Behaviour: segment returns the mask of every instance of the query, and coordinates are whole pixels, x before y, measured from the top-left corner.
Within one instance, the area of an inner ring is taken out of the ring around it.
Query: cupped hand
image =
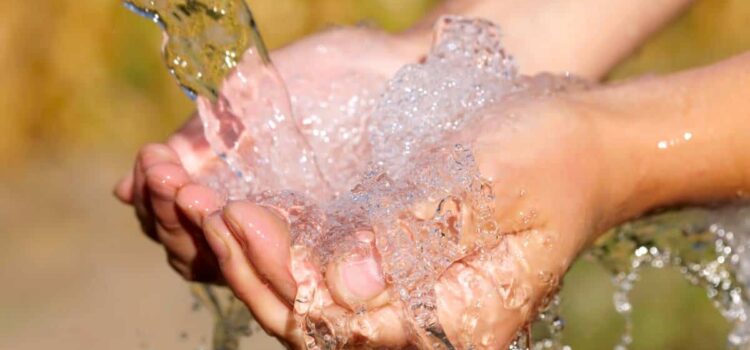
[[[458,348],[500,349],[506,347],[519,329],[529,321],[557,288],[560,279],[583,246],[613,220],[604,208],[612,207],[605,186],[607,182],[602,167],[598,131],[581,107],[563,98],[554,97],[535,101],[520,99],[508,104],[490,106],[473,144],[481,175],[491,181],[496,201],[495,217],[501,233],[499,242],[491,249],[456,262],[443,273],[435,287],[439,321],[451,343]],[[375,249],[359,251],[326,266],[324,273],[315,275],[315,271],[323,271],[320,266],[292,266],[289,232],[286,222],[275,210],[244,201],[232,202],[211,214],[204,213],[201,220],[208,243],[217,257],[220,268],[229,286],[248,307],[267,331],[292,346],[301,347],[305,340],[294,319],[293,307],[298,287],[292,274],[313,271],[318,296],[323,296],[322,310],[309,315],[314,323],[338,322],[339,337],[350,345],[372,348],[401,348],[420,342],[408,333],[409,325],[399,300],[384,277],[379,256]],[[364,242],[371,242],[379,236],[377,231],[371,234],[359,234]]]
[[[133,205],[144,232],[165,247],[170,265],[187,280],[222,282],[212,253],[207,247],[200,228],[201,222],[189,218],[199,218],[202,213],[214,211],[225,201],[222,197],[207,199],[195,193],[197,183],[205,184],[211,179],[225,179],[233,177],[225,165],[211,150],[203,135],[203,127],[197,115],[193,115],[186,124],[163,144],[145,145],[139,152],[132,172],[123,178],[115,188],[115,195],[124,202]],[[301,128],[302,133],[308,135],[322,128],[335,128],[361,122],[369,106],[365,105],[344,109],[338,108],[356,97],[377,92],[381,84],[402,65],[415,61],[422,49],[415,46],[413,40],[403,36],[396,36],[365,28],[341,28],[317,34],[272,53],[272,59],[287,86],[293,102],[295,117],[308,120]],[[330,144],[319,138],[310,138],[311,148],[340,158],[353,157],[344,153],[349,148],[325,149]],[[329,181],[338,181],[347,174],[336,169],[323,169],[325,175],[329,175]]]

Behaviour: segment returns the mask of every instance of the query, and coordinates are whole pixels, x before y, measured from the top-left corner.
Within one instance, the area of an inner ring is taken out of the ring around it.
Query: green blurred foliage
[[[117,0],[40,0],[31,2],[0,1],[0,133],[0,171],[24,171],[24,160],[39,157],[63,158],[70,154],[94,151],[106,154],[114,152],[119,156],[130,155],[142,143],[163,138],[190,114],[193,105],[176,86],[162,65],[159,50],[161,36],[157,27],[125,10]],[[688,12],[656,36],[611,74],[610,79],[620,79],[651,72],[664,73],[712,62],[750,48],[750,0],[698,0]],[[728,327],[699,289],[688,286],[676,272],[648,272],[634,294],[635,312],[635,349],[722,349]],[[332,25],[368,22],[393,31],[405,29],[438,1],[434,0],[249,0],[267,44],[272,48],[286,44],[303,35]],[[577,264],[565,280],[563,312],[567,317],[567,341],[577,349],[609,349],[616,341],[624,324],[612,309],[612,290],[607,275],[593,263],[582,261]]]
[[[646,73],[667,73],[714,62],[750,49],[750,0],[697,0],[689,10],[665,29],[653,37],[637,52],[615,69],[610,76],[615,79],[630,77]]]
[[[637,350],[717,350],[726,348],[726,336],[731,328],[707,297],[703,289],[690,285],[678,271],[649,269],[642,276],[632,293],[634,327],[633,332],[634,342],[631,348]],[[580,259],[566,277],[562,291],[562,315],[566,323],[564,341],[575,350],[594,350],[611,349],[617,344],[624,329],[623,318],[615,312],[613,305],[613,295],[614,289],[610,281],[611,276],[595,262],[585,259]]]

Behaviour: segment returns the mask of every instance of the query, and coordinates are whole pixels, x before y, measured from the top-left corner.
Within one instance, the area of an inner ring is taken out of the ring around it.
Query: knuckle
[[[192,281],[192,272],[188,264],[180,259],[173,256],[173,255],[169,254],[167,260],[169,266],[179,274],[184,280]]]

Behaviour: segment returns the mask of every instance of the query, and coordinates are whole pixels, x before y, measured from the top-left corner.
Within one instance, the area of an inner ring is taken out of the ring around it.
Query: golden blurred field
[[[6,67],[0,78],[0,130],[4,131],[0,143],[0,161],[4,164],[20,164],[27,157],[52,152],[56,155],[93,148],[130,149],[144,142],[162,137],[188,115],[192,105],[175,86],[162,64],[159,52],[161,36],[157,27],[126,11],[117,0],[83,0],[77,1],[46,0],[25,4],[6,2],[0,5],[0,66]],[[251,0],[251,4],[267,43],[272,49],[312,31],[334,24],[350,24],[366,20],[393,30],[405,28],[429,8],[436,0],[403,1],[399,0],[358,1],[325,0]]]
[[[127,170],[140,143],[162,139],[188,115],[192,108],[163,67],[158,50],[162,39],[156,26],[126,11],[117,0],[40,0],[31,2],[0,1],[0,219],[0,286],[0,349],[198,349],[208,332],[206,314],[190,312],[191,301],[184,283],[170,272],[159,249],[140,236],[131,211],[115,202],[108,192],[119,175]],[[750,0],[698,0],[691,10],[658,35],[611,74],[613,80],[650,72],[667,72],[712,62],[750,48]],[[648,288],[636,288],[636,349],[721,349],[727,327],[698,290],[686,286],[675,273],[647,274]],[[438,0],[249,0],[268,45],[275,48],[305,34],[333,24],[349,24],[365,21],[393,30],[406,28]],[[566,281],[564,311],[568,316],[569,341],[577,349],[611,349],[622,326],[611,307],[611,290],[605,274],[590,263],[580,263]],[[245,347],[254,349],[277,348],[264,337],[254,337]]]

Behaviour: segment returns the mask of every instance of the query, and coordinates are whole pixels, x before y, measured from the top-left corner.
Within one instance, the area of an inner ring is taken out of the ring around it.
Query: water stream
[[[493,217],[493,190],[478,173],[470,143],[459,132],[481,118],[480,109],[515,94],[552,93],[584,86],[570,77],[520,76],[511,57],[503,50],[498,26],[486,21],[453,17],[442,18],[436,27],[436,41],[424,62],[405,66],[378,88],[379,94],[357,89],[345,101],[358,101],[354,110],[308,128],[302,127],[322,109],[299,109],[301,96],[290,93],[270,59],[244,0],[125,0],[128,7],[160,24],[167,34],[163,51],[168,68],[188,95],[196,101],[208,142],[227,166],[228,173],[194,174],[197,181],[210,185],[232,199],[245,198],[280,209],[287,216],[293,237],[293,265],[305,273],[294,273],[299,287],[294,308],[310,349],[338,348],[345,345],[337,325],[357,315],[330,315],[315,320],[310,312],[331,303],[330,297],[316,292],[324,271],[314,268],[345,257],[352,251],[378,250],[392,294],[402,302],[416,341],[424,348],[452,349],[437,320],[433,286],[440,275],[454,262],[473,254],[481,255],[503,241]],[[728,337],[729,348],[742,349],[749,341],[747,287],[750,282],[750,210],[735,206],[714,210],[696,208],[660,214],[626,224],[608,233],[588,253],[611,272],[617,291],[614,297],[616,310],[626,318],[626,329],[617,350],[626,349],[632,341],[628,295],[644,266],[678,268],[691,283],[702,286],[734,329]],[[239,338],[247,334],[250,316],[242,303],[211,286],[196,286],[195,293],[212,311],[216,320],[213,347],[218,350],[238,349]],[[555,296],[540,313],[535,324],[522,331],[510,349],[570,349],[560,342],[564,324],[557,310],[560,300]],[[435,208],[429,215],[403,214],[421,203],[433,203]],[[332,162],[341,149],[350,150],[356,160]],[[377,233],[373,243],[361,239],[363,233]],[[337,131],[346,125],[346,133],[330,132],[334,125]]]

